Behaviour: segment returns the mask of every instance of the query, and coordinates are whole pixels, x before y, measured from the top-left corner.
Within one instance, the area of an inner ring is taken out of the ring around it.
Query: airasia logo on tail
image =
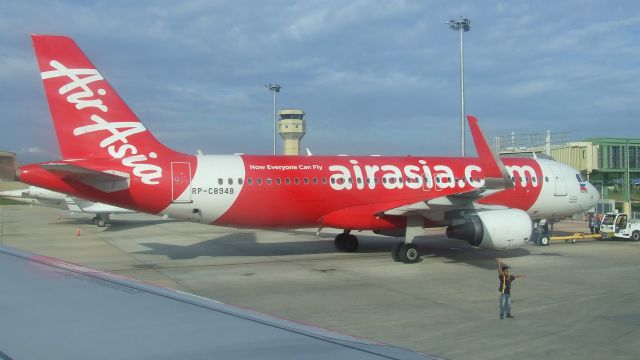
[[[162,177],[162,168],[157,165],[146,163],[149,158],[157,160],[158,154],[152,151],[147,155],[139,153],[138,148],[127,140],[129,136],[147,131],[143,124],[137,121],[117,122],[111,122],[96,114],[92,114],[89,118],[93,123],[75,128],[73,132],[75,137],[94,132],[105,131],[105,138],[98,144],[102,149],[106,149],[109,155],[116,159],[120,159],[122,165],[132,168],[133,174],[141,180],[144,184],[153,185],[159,184],[158,179]],[[89,108],[94,108],[104,113],[108,113],[109,107],[97,96],[103,96],[107,94],[106,89],[100,88],[95,93],[88,85],[95,82],[104,80],[103,76],[95,69],[70,69],[58,61],[53,60],[48,64],[56,70],[42,72],[41,76],[43,80],[61,77],[69,78],[70,82],[62,86],[57,90],[60,95],[66,95],[66,101],[71,104],[78,110]]]

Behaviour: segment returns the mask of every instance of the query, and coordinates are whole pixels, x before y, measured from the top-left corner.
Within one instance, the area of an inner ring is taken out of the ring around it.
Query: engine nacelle
[[[449,238],[464,240],[468,242],[473,246],[487,249],[500,250],[519,247],[523,246],[532,236],[533,228],[532,221],[528,214],[524,211],[516,209],[507,209],[503,210],[491,210],[479,212],[468,217],[468,221],[464,223],[447,227],[446,233]]]

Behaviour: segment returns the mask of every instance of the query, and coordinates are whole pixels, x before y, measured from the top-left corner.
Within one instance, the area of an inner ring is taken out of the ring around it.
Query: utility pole
[[[276,113],[276,95],[279,91],[280,93],[281,86],[277,84],[272,84],[270,83],[264,86],[273,92],[273,154],[276,155],[276,118],[277,114]]]
[[[463,37],[463,33],[470,30],[470,20],[466,18],[457,21],[455,20],[451,20],[446,23],[453,30],[459,31],[460,37],[460,76],[461,98],[461,154],[464,158],[465,154],[465,116],[464,93],[464,66]]]

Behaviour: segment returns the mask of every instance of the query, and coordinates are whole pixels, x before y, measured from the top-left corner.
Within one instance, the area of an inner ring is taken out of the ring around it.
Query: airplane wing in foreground
[[[124,277],[93,270],[48,257],[38,256],[0,245],[0,282],[2,289],[0,309],[4,309],[0,329],[0,359],[109,359],[120,358],[143,359],[425,359],[435,358],[407,350],[273,317],[181,292],[154,286]]]

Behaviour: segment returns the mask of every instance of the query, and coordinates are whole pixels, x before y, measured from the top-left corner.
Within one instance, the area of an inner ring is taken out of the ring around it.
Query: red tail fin
[[[119,159],[139,162],[157,158],[174,152],[160,143],[143,125],[72,39],[63,36],[41,35],[32,35],[35,52],[59,143],[63,159],[92,158]]]

